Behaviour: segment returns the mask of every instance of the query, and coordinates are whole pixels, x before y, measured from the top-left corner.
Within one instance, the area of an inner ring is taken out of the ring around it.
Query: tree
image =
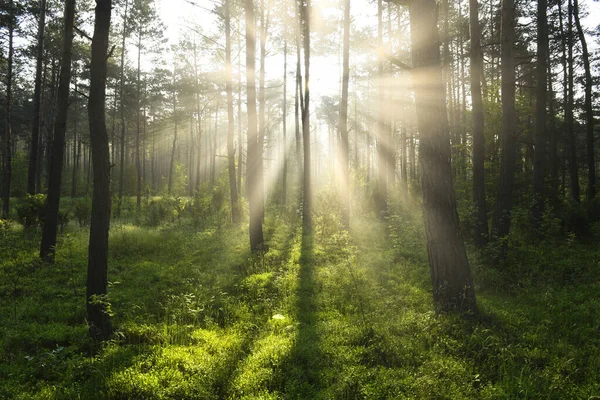
[[[349,47],[350,25],[350,0],[344,0],[344,23],[343,46],[343,61],[342,84],[342,89],[339,118],[341,162],[342,175],[343,211],[343,222],[346,227],[349,227],[350,217],[349,157],[348,124],[348,100],[349,78]]]
[[[461,237],[452,178],[450,155],[449,131],[444,94],[437,23],[437,8],[435,0],[412,1],[410,8],[411,50],[413,62],[412,72],[419,133],[421,174],[426,240],[433,287],[434,304],[438,310],[476,311],[476,302],[472,277],[464,243]]]
[[[39,149],[40,120],[41,114],[41,95],[42,67],[44,48],[44,37],[46,10],[46,0],[40,0],[40,12],[38,24],[38,32],[36,54],[36,70],[34,87],[33,108],[34,109],[30,150],[28,175],[27,186],[27,190],[30,195],[36,193],[36,169],[38,165]]]
[[[477,245],[482,246],[487,242],[488,234],[488,227],[486,201],[485,186],[485,170],[484,166],[485,154],[484,114],[483,101],[481,89],[482,74],[483,68],[483,57],[481,49],[481,29],[479,23],[479,6],[477,0],[469,0],[470,13],[471,47],[470,63],[472,112],[473,140],[473,200],[475,208],[475,241]]]
[[[228,120],[227,143],[228,165],[229,182],[230,186],[231,208],[231,216],[234,223],[239,222],[239,218],[238,196],[236,183],[235,160],[234,135],[233,95],[232,80],[231,47],[231,41],[230,0],[225,0],[224,9],[225,7],[225,23],[226,45],[226,81],[227,103]]]
[[[40,258],[53,264],[56,241],[62,177],[63,163],[65,148],[65,137],[67,125],[67,115],[69,102],[72,56],[73,30],[75,11],[75,0],[65,0],[64,19],[63,52],[61,62],[60,77],[58,93],[58,108],[55,123],[48,191],[45,218],[42,235]]]
[[[545,193],[546,148],[547,144],[546,126],[547,80],[548,31],[547,24],[547,0],[538,0],[537,5],[537,57],[536,68],[537,76],[536,99],[535,151],[534,156],[534,166],[533,189],[534,193],[533,216],[534,222],[539,224],[544,209]]]
[[[96,0],[94,33],[92,43],[92,55],[90,69],[90,89],[88,105],[88,110],[93,170],[93,191],[89,248],[87,287],[86,294],[88,322],[92,338],[103,340],[107,339],[111,332],[111,324],[106,306],[108,257],[108,243],[111,199],[110,192],[110,176],[109,141],[105,121],[105,105],[108,47],[112,4],[112,0]]]
[[[517,117],[515,103],[515,56],[514,51],[516,20],[514,0],[502,0],[501,39],[502,109],[502,141],[501,164],[498,196],[492,224],[492,236],[497,240],[504,238],[509,232],[513,195],[515,168],[516,146],[516,123]],[[505,248],[504,241],[501,248]]]
[[[120,101],[121,138],[121,147],[119,171],[119,179],[118,200],[116,213],[115,217],[120,217],[124,184],[125,150],[126,123],[125,120],[124,95],[125,73],[125,51],[126,39],[128,35],[127,18],[129,1],[125,0],[124,11],[122,19],[123,26],[121,38],[122,42],[121,47],[120,74],[120,87],[119,91]]]
[[[304,153],[303,162],[303,201],[302,206],[303,228],[305,232],[310,232],[312,228],[312,224],[311,207],[312,203],[311,176],[311,157],[310,134],[310,92],[309,88],[310,68],[310,22],[311,0],[303,0],[300,5],[301,8],[300,12],[303,31],[304,55],[304,91],[302,113],[302,133]]]
[[[12,123],[11,119],[12,109],[13,64],[14,50],[15,13],[13,0],[9,0],[8,5],[8,55],[7,66],[6,87],[5,124],[4,139],[2,144],[3,162],[2,203],[2,217],[7,218],[9,214],[10,206],[9,208],[12,171],[12,146],[13,142],[12,135]]]
[[[247,103],[248,130],[247,137],[247,188],[250,217],[249,227],[250,245],[252,251],[260,251],[263,246],[262,214],[261,213],[262,208],[259,203],[263,200],[258,192],[263,188],[258,186],[261,182],[257,178],[260,169],[262,169],[262,158],[259,153],[258,144],[256,105],[255,47],[256,37],[256,31],[253,0],[245,0],[246,44],[246,69]]]

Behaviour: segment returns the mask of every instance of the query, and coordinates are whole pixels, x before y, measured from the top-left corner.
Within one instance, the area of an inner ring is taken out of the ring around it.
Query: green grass
[[[494,269],[486,266],[486,254],[471,252],[480,313],[476,318],[436,314],[433,309],[426,252],[419,213],[404,210],[398,204],[383,222],[366,208],[353,217],[349,233],[341,229],[336,203],[328,192],[318,196],[314,235],[302,235],[298,213],[272,208],[266,212],[265,234],[271,250],[262,257],[248,253],[247,226],[236,227],[226,222],[226,212],[199,218],[185,214],[164,219],[158,226],[132,211],[111,224],[108,291],[115,331],[112,341],[99,345],[88,340],[84,304],[88,231],[72,220],[59,239],[55,266],[41,265],[37,259],[40,232],[13,224],[2,232],[0,269],[0,398],[31,399],[422,399],[589,398],[600,395],[600,249],[576,240],[549,239],[535,245],[513,237],[507,265]]]

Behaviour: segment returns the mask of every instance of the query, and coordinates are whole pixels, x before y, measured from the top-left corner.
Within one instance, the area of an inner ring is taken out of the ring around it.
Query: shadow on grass
[[[317,330],[318,323],[314,269],[313,248],[313,238],[312,234],[303,233],[302,240],[297,300],[297,319],[299,323],[299,329],[295,344],[291,354],[290,364],[287,371],[286,398],[317,398],[322,388],[321,373],[323,369],[323,358],[321,352],[320,340]]]

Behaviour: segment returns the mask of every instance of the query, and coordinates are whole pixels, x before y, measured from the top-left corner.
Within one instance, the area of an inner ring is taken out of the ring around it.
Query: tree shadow
[[[300,265],[296,307],[298,326],[298,331],[295,343],[291,353],[290,362],[288,368],[285,386],[286,398],[318,398],[320,393],[323,388],[322,375],[324,361],[321,349],[321,341],[317,330],[318,321],[315,280],[313,240],[312,233],[303,232],[301,247]]]

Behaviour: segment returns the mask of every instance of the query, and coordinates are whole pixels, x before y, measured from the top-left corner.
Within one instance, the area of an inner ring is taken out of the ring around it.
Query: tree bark
[[[63,50],[60,73],[60,79],[58,93],[58,105],[57,116],[55,121],[53,146],[45,217],[42,234],[40,253],[40,258],[49,263],[54,263],[54,257],[58,224],[58,220],[63,164],[65,148],[65,137],[67,125],[67,117],[70,91],[73,32],[75,9],[75,0],[65,0],[64,14]]]
[[[33,106],[34,110],[33,116],[28,175],[27,186],[27,192],[34,195],[36,191],[36,169],[38,165],[39,149],[40,120],[41,116],[41,93],[44,43],[45,20],[46,12],[46,0],[40,0],[40,14],[38,24],[38,32],[36,54],[36,70],[34,88]]]
[[[8,22],[8,55],[7,66],[6,103],[5,110],[6,114],[5,119],[5,127],[3,147],[3,165],[2,200],[2,217],[8,219],[10,207],[9,208],[12,171],[12,123],[11,119],[12,109],[12,95],[13,73],[13,62],[14,48],[13,44],[14,38],[14,18],[13,0],[9,0],[8,5],[9,9]]]
[[[502,110],[502,153],[500,177],[498,195],[492,226],[492,236],[497,240],[501,239],[508,235],[510,226],[511,212],[513,201],[513,192],[515,169],[516,147],[516,124],[515,89],[515,64],[514,51],[516,20],[514,0],[503,0],[502,5],[501,38]],[[504,241],[501,248],[506,249]]]
[[[87,311],[87,317],[91,336],[95,339],[106,340],[110,336],[111,328],[109,316],[106,308],[107,280],[108,243],[111,199],[110,194],[110,175],[109,140],[105,123],[105,103],[108,48],[112,0],[96,0],[94,34],[92,44],[92,54],[90,72],[90,90],[88,108],[90,135],[94,177],[89,249],[87,287],[86,293]]]
[[[303,230],[308,233],[312,230],[312,221],[311,210],[312,200],[311,177],[311,157],[310,134],[310,92],[309,88],[310,68],[310,22],[311,0],[304,0],[304,5],[300,4],[303,26],[304,52],[304,64],[305,69],[304,80],[304,95],[302,113],[303,141],[304,153],[303,178],[303,207],[302,211],[303,221]]]
[[[410,18],[413,67],[413,79],[418,125],[419,129],[421,176],[426,237],[435,306],[440,311],[457,310],[463,312],[476,312],[476,303],[473,283],[465,247],[459,231],[459,224],[452,178],[449,132],[444,91],[437,24],[437,9],[435,0],[422,0],[411,3]]]
[[[228,168],[231,203],[231,217],[233,223],[238,223],[240,218],[239,216],[238,197],[236,181],[235,159],[234,136],[234,123],[233,100],[232,75],[231,54],[231,39],[230,16],[230,0],[226,0],[224,5],[225,9],[225,22],[226,44],[226,82],[227,102],[228,124],[227,142],[228,164]]]
[[[567,43],[567,69],[568,73],[567,82],[567,98],[565,112],[565,116],[567,127],[567,135],[569,143],[569,161],[570,191],[572,200],[578,204],[580,201],[580,196],[579,175],[577,157],[577,141],[574,129],[574,118],[573,114],[574,100],[574,76],[573,53],[574,40],[573,39],[573,13],[572,0],[568,0]]]
[[[261,251],[264,241],[263,237],[261,207],[259,203],[261,199],[259,192],[262,188],[257,185],[261,182],[257,179],[260,168],[262,170],[262,161],[258,149],[258,140],[256,106],[256,95],[255,56],[256,29],[253,0],[245,0],[245,16],[246,26],[245,30],[246,42],[246,74],[247,96],[247,116],[248,120],[247,147],[247,165],[246,169],[247,177],[247,192],[249,205],[250,219],[249,227],[250,247],[252,251]]]
[[[537,32],[538,30],[536,71],[537,75],[536,98],[535,152],[534,157],[533,186],[534,201],[532,210],[534,223],[538,227],[544,210],[545,194],[545,186],[547,143],[547,128],[546,124],[547,120],[546,108],[547,102],[547,65],[548,45],[547,10],[547,0],[538,0],[537,9]]]
[[[343,197],[342,204],[342,213],[343,223],[348,229],[350,222],[350,191],[349,168],[349,150],[348,127],[348,102],[349,80],[349,52],[350,20],[350,0],[344,0],[344,22],[343,45],[342,92],[340,106],[340,119],[339,123],[340,135],[340,157],[342,173],[341,192]]]
[[[121,213],[122,199],[123,195],[124,183],[125,150],[125,144],[126,126],[125,121],[124,98],[124,78],[125,48],[127,32],[126,26],[127,22],[128,0],[125,0],[125,10],[123,16],[122,47],[120,65],[120,108],[121,130],[121,147],[119,171],[119,184],[117,208],[115,217],[120,217]]]
[[[479,23],[479,6],[477,0],[469,0],[471,38],[470,42],[471,50],[471,63],[470,67],[471,81],[472,115],[473,135],[473,153],[472,157],[473,169],[473,200],[475,208],[475,242],[478,246],[482,246],[486,244],[488,239],[488,226],[485,187],[485,169],[484,165],[485,155],[484,112],[481,84],[482,78],[481,74],[483,61],[483,57],[481,47],[481,39],[482,35]]]

